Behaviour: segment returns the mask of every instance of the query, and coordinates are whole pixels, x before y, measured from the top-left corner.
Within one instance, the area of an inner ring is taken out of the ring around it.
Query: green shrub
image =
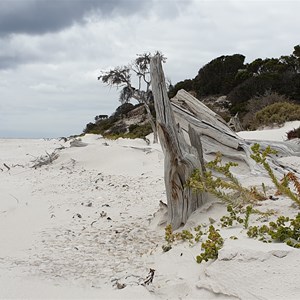
[[[183,230],[179,232],[174,233],[170,224],[165,228],[165,239],[167,242],[167,244],[162,246],[162,251],[166,252],[173,248],[171,245],[176,241],[188,241],[191,246],[200,241],[203,235],[208,235],[207,239],[201,245],[201,249],[205,251],[200,254],[196,258],[197,263],[201,263],[203,261],[207,261],[210,259],[216,259],[218,256],[218,251],[222,248],[224,241],[216,228],[212,225],[210,225],[208,231],[204,232],[202,230],[202,226],[200,225],[194,228],[195,233],[194,234],[187,230]]]
[[[125,134],[124,137],[129,138],[133,138],[131,139],[138,138],[144,138],[149,134],[152,132],[151,124],[150,123],[146,123],[142,125],[134,124],[130,125],[129,128],[129,133]]]
[[[203,173],[199,170],[196,169],[188,180],[186,184],[190,187],[196,192],[206,192],[210,193],[220,199],[224,202],[231,205],[236,206],[240,206],[244,204],[244,203],[255,202],[258,200],[262,200],[266,199],[265,195],[257,191],[255,187],[250,188],[250,189],[243,187],[236,177],[231,172],[230,168],[238,165],[237,163],[229,162],[222,164],[222,157],[221,153],[217,153],[216,157],[214,160],[207,163],[206,166],[207,171]],[[219,175],[218,177],[214,174],[216,171]]]
[[[279,102],[270,105],[264,108],[255,114],[254,122],[260,126],[267,126],[276,124],[280,125],[287,121],[291,121],[298,120],[300,115],[300,105],[287,102]]]
[[[252,238],[257,238],[261,241],[266,242],[284,242],[288,245],[295,248],[300,248],[300,212],[293,220],[288,217],[281,216],[274,222],[270,222],[269,225],[257,226],[251,226],[248,231],[247,235]]]
[[[272,154],[278,153],[269,146],[263,151],[261,151],[260,146],[259,144],[255,143],[251,148],[252,152],[251,157],[257,163],[262,165],[268,173],[269,176],[274,184],[278,190],[278,192],[287,196],[291,199],[299,206],[300,206],[300,183],[298,178],[291,172],[290,172],[280,181],[277,179],[272,169],[267,161],[267,157]],[[293,183],[298,193],[298,194],[294,193],[288,186],[289,182]]]
[[[204,252],[197,256],[196,259],[197,263],[201,263],[203,260],[207,262],[210,259],[217,259],[219,250],[221,249],[224,243],[224,241],[216,228],[212,225],[210,225],[209,230],[208,238],[206,241],[202,243],[201,247]]]
[[[285,95],[281,95],[276,92],[271,91],[267,90],[264,95],[260,96],[256,96],[250,99],[247,103],[246,108],[247,112],[242,118],[242,124],[244,128],[247,128],[253,130],[258,129],[259,125],[255,119],[255,114],[260,111],[266,107],[279,102],[290,102],[290,101]]]

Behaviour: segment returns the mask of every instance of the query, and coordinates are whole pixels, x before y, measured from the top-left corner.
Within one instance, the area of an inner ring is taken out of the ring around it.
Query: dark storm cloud
[[[83,22],[85,17],[92,13],[96,13],[105,18],[115,14],[130,15],[140,11],[146,6],[150,4],[150,0],[146,1],[132,0],[0,0],[0,36],[6,36],[15,33],[40,34],[58,31],[72,25],[74,22]]]

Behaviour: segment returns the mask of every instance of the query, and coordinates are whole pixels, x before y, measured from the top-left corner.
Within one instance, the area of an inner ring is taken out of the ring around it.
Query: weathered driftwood
[[[158,134],[165,157],[165,182],[168,205],[168,218],[173,227],[176,228],[185,223],[187,219],[207,198],[205,194],[193,193],[190,188],[186,186],[186,181],[195,169],[199,169],[205,172],[204,163],[205,160],[210,160],[217,152],[221,152],[224,157],[232,161],[244,162],[248,165],[250,173],[266,173],[264,169],[251,158],[251,147],[254,143],[258,142],[264,150],[268,145],[273,149],[277,150],[278,154],[269,157],[268,161],[273,170],[283,173],[287,171],[300,172],[297,170],[293,170],[279,162],[278,158],[286,156],[300,156],[300,149],[299,144],[288,142],[273,142],[267,141],[245,140],[240,137],[232,130],[229,127],[223,119],[198,100],[184,90],[180,90],[175,97],[169,100],[167,94],[164,76],[159,56],[156,56],[151,59],[150,67],[153,93],[157,118]]]
[[[34,163],[31,167],[36,169],[42,166],[51,164],[51,163],[59,157],[59,154],[55,151],[51,153],[46,152],[47,155],[43,156],[41,156],[37,158],[33,161],[32,162]]]
[[[88,144],[81,141],[82,140],[75,139],[74,140],[70,142],[70,147],[86,147]]]
[[[230,118],[229,122],[227,124],[230,128],[236,132],[242,131],[243,129],[243,127],[238,116],[238,113],[236,113],[236,115]]]
[[[190,141],[190,145],[186,143],[181,127],[176,124],[172,108],[167,93],[164,75],[161,64],[161,60],[159,56],[154,56],[151,60],[150,66],[152,87],[155,105],[157,121],[158,134],[165,157],[164,161],[165,165],[165,182],[168,205],[168,219],[173,228],[176,229],[186,222],[188,218],[205,200],[205,194],[195,193],[185,183],[195,169],[203,170],[204,166],[201,142],[198,135],[194,129],[192,123],[188,126],[187,131]]]
[[[262,141],[252,140],[245,140],[240,137],[232,130],[229,127],[223,119],[190,94],[184,90],[179,90],[175,97],[171,99],[172,107],[175,117],[176,122],[186,134],[184,135],[187,142],[190,144],[189,137],[187,133],[190,124],[192,124],[194,129],[201,139],[203,147],[204,158],[208,160],[211,156],[218,152],[222,152],[222,155],[234,161],[244,161],[254,173],[263,171],[261,167],[254,162],[250,157],[251,153],[251,146],[255,143],[259,143],[264,150],[267,146],[270,146],[278,152],[277,156],[271,157],[270,156],[269,163],[280,172],[281,167],[279,162],[277,160],[278,157],[293,156],[300,156],[300,148],[297,144],[289,142]]]

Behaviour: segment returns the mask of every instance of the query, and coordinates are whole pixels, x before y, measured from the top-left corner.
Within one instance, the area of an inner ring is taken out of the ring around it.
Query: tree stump
[[[164,154],[164,163],[165,181],[168,209],[168,220],[174,230],[185,224],[189,216],[198,208],[203,204],[206,198],[206,194],[197,193],[193,192],[192,189],[186,186],[186,182],[196,168],[204,171],[204,167],[201,142],[199,136],[194,129],[192,125],[188,125],[188,133],[191,144],[189,145],[184,138],[182,130],[178,123],[176,124],[171,104],[167,94],[165,79],[162,67],[160,55],[156,55],[151,59],[150,68],[152,88],[156,112],[158,134]]]
[[[205,173],[204,161],[207,161],[218,152],[231,161],[240,162],[242,161],[249,170],[249,175],[267,175],[266,171],[251,158],[251,146],[258,142],[263,150],[268,146],[277,151],[277,155],[270,155],[267,160],[272,169],[277,173],[284,174],[290,171],[300,175],[300,172],[282,164],[278,158],[289,156],[300,156],[300,145],[288,141],[284,142],[248,140],[239,137],[226,123],[223,119],[190,94],[184,90],[179,90],[174,98],[170,101],[167,94],[165,80],[159,55],[155,55],[151,60],[150,69],[152,86],[157,120],[158,134],[165,158],[164,162],[165,182],[167,198],[169,222],[175,230],[185,223],[190,215],[206,201],[208,197],[205,193],[194,193],[185,183],[196,168]]]

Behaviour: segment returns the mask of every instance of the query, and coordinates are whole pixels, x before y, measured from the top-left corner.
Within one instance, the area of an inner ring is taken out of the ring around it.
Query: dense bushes
[[[286,99],[290,99],[300,103],[300,45],[296,45],[291,55],[285,55],[278,58],[267,58],[263,59],[259,58],[247,64],[244,63],[245,57],[240,54],[221,56],[204,65],[198,72],[197,76],[193,79],[188,79],[178,82],[175,86],[170,88],[169,97],[173,97],[179,89],[184,89],[187,91],[195,91],[197,98],[201,100],[204,96],[221,95],[226,95],[231,104],[229,109],[232,116],[238,113],[240,117],[245,117],[249,111],[248,102],[255,98],[262,98],[267,92],[279,95],[284,95]]]
[[[267,125],[282,124],[287,121],[299,120],[300,116],[300,105],[295,104],[287,102],[279,102],[268,106],[256,113],[254,121],[257,124],[262,125],[260,126]]]
[[[273,92],[268,91],[262,96],[257,96],[250,99],[247,103],[244,109],[248,112],[243,116],[243,122],[242,124],[244,128],[253,130],[258,128],[260,125],[257,120],[255,120],[256,113],[268,106],[279,102],[290,102],[290,101],[286,96],[278,94]]]

